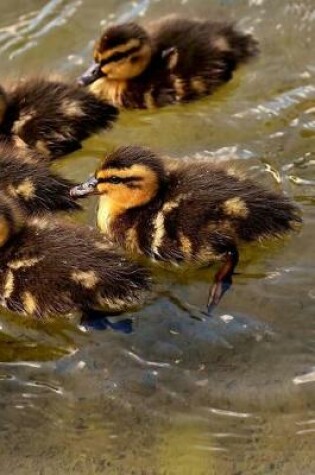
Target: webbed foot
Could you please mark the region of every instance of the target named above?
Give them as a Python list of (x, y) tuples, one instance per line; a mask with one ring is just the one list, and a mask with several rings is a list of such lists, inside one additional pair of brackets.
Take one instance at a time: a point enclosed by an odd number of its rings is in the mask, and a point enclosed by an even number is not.
[(113, 322), (109, 319), (115, 315), (111, 314), (107, 314), (106, 312), (92, 309), (88, 309), (83, 312), (81, 319), (80, 325), (85, 329), (90, 330), (90, 329), (97, 330), (105, 330), (110, 329), (121, 332), (126, 334), (130, 334), (133, 330), (132, 325), (132, 319), (128, 318)]
[(237, 266), (239, 259), (239, 254), (236, 248), (231, 249), (233, 250), (228, 251), (226, 259), (221, 267), (218, 271), (215, 276), (214, 283), (210, 288), (207, 306), (208, 315), (210, 316), (212, 311), (218, 304), (227, 290), (232, 286), (232, 278), (234, 274), (235, 267)]

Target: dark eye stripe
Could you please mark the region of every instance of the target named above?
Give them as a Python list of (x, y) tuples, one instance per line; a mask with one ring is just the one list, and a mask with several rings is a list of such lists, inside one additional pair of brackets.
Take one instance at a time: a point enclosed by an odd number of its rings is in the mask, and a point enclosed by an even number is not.
[(137, 46), (137, 47), (130, 48), (130, 49), (124, 52), (120, 52), (114, 53), (109, 57), (105, 59), (100, 61), (100, 63), (101, 67), (102, 67), (112, 62), (116, 62), (140, 50), (141, 46)]
[[(120, 183), (125, 183), (138, 182), (143, 180), (143, 178), (139, 176), (135, 176), (131, 177), (119, 177)], [(111, 178), (113, 177), (109, 177), (107, 178), (100, 178), (98, 179), (98, 183), (111, 183)]]

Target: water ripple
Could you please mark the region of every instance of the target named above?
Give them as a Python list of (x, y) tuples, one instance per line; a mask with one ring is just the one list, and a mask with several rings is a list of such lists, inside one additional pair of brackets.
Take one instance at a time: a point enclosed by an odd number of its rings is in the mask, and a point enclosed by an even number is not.
[(129, 351), (124, 351), (123, 353), (135, 361), (143, 366), (155, 367), (160, 368), (167, 368), (171, 366), (169, 363), (160, 362), (150, 361), (143, 359), (140, 356), (133, 352)]
[(307, 85), (305, 86), (301, 86), (277, 96), (276, 98), (272, 100), (259, 105), (258, 106), (242, 112), (238, 112), (234, 114), (234, 117), (243, 119), (244, 118), (255, 117), (256, 120), (264, 120), (270, 117), (277, 117), (284, 111), (298, 104), (303, 100), (315, 100), (315, 86), (311, 85)]
[(64, 0), (50, 0), (40, 11), (30, 13), (28, 16), (23, 15), (18, 18), (17, 22), (13, 24), (0, 29), (0, 44), (2, 43), (0, 50), (0, 54), (6, 52), (10, 60), (22, 54), (28, 50), (38, 45), (37, 39), (46, 34), (51, 30), (64, 24), (75, 14), (77, 10), (82, 4), (82, 0), (75, 0), (68, 2)]
[(299, 385), (309, 383), (314, 383), (315, 381), (315, 367), (313, 370), (308, 373), (301, 375), (298, 376), (293, 379), (293, 383), (296, 385)]

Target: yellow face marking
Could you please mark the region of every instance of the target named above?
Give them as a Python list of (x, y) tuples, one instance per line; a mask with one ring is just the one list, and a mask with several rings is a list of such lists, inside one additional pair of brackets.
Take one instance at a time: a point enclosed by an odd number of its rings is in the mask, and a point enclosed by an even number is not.
[(14, 290), (14, 275), (12, 271), (10, 270), (9, 270), (6, 275), (4, 286), (3, 297), (4, 301), (5, 300), (9, 299), (12, 294)]
[(7, 241), (9, 239), (10, 233), (10, 227), (8, 221), (2, 216), (0, 216), (0, 247), (4, 245)]
[(22, 294), (22, 301), (24, 308), (25, 312), (30, 315), (34, 314), (37, 308), (37, 303), (36, 299), (31, 292), (30, 292), (27, 291)]
[(42, 257), (33, 257), (35, 258), (24, 259), (12, 261), (9, 264), (8, 262), (8, 267), (12, 268), (10, 269), (18, 270), (18, 269), (31, 267), (35, 265), (43, 259)]
[(27, 178), (22, 182), (15, 188), (15, 192), (17, 195), (22, 196), (25, 200), (29, 200), (33, 198), (35, 196), (35, 192), (36, 190), (34, 185), (30, 178)]
[(234, 197), (227, 200), (223, 203), (223, 208), (225, 213), (230, 216), (234, 217), (245, 218), (248, 216), (249, 212), (248, 208), (245, 202), (242, 198), (238, 197)]
[[(101, 68), (102, 72), (106, 75), (108, 80), (121, 81), (127, 80), (135, 77), (140, 75), (145, 69), (148, 65), (151, 59), (152, 51), (150, 45), (144, 44), (139, 50), (124, 57), (117, 61), (113, 61), (103, 65)], [(118, 48), (110, 51), (120, 52)], [(127, 55), (128, 47), (125, 51)]]
[(134, 176), (140, 176), (144, 178), (148, 175), (150, 176), (152, 173), (152, 171), (148, 166), (135, 164), (130, 167), (126, 168), (106, 168), (98, 171), (96, 174), (97, 179), (104, 179), (108, 178), (112, 176), (118, 176), (122, 178), (130, 178)]
[(108, 200), (106, 196), (101, 196), (99, 202), (97, 217), (97, 224), (102, 233), (107, 234), (105, 235), (110, 236), (111, 232), (110, 228), (111, 222), (120, 212), (120, 208), (115, 209), (113, 203)]
[(114, 184), (108, 183), (100, 183), (97, 187), (98, 192), (102, 195), (99, 205), (99, 216), (103, 215), (109, 221), (126, 210), (135, 207), (145, 205), (156, 195), (158, 188), (158, 178), (154, 170), (144, 165), (135, 164), (128, 168), (122, 169), (109, 168), (100, 170), (95, 176), (99, 179), (104, 179), (115, 176), (122, 178), (129, 178), (136, 177), (142, 179), (135, 182), (138, 188), (129, 188), (127, 183)]
[[(98, 62), (99, 62), (103, 61), (107, 59), (115, 53), (124, 53), (131, 49), (136, 48), (138, 48), (141, 44), (139, 39), (132, 39), (127, 42), (127, 43), (123, 44), (111, 49), (107, 50), (103, 51), (105, 52), (96, 51), (95, 56)], [(99, 47), (97, 44), (97, 48)]]
[(62, 102), (60, 109), (63, 114), (70, 117), (81, 117), (85, 115), (84, 111), (83, 111), (79, 102), (74, 100), (66, 99)]
[(95, 271), (81, 271), (77, 270), (72, 272), (71, 277), (76, 283), (80, 284), (84, 287), (88, 289), (93, 289), (99, 281), (99, 277), (97, 275)]

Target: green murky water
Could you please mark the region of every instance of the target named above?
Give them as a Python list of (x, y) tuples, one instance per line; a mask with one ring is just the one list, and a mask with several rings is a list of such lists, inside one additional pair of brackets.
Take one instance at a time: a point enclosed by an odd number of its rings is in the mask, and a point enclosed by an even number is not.
[[(170, 107), (157, 112), (124, 112), (112, 132), (86, 142), (84, 150), (59, 162), (55, 167), (68, 176), (79, 180), (93, 171), (103, 150), (125, 143), (147, 144), (173, 156), (206, 156), (240, 161), (257, 180), (264, 180), (286, 191), (298, 201), (303, 211), (304, 225), (300, 233), (282, 241), (244, 249), (234, 287), (225, 297), (212, 320), (201, 322), (193, 320), (176, 305), (174, 297), (199, 305), (206, 300), (207, 283), (213, 276), (213, 270), (178, 276), (166, 274), (153, 299), (135, 315), (134, 332), (130, 335), (109, 331), (84, 333), (72, 323), (59, 321), (47, 325), (34, 323), (2, 313), (0, 317), (0, 474), (42, 474), (227, 475), (256, 474), (310, 475), (315, 473), (315, 303), (314, 262), (315, 200), (314, 146), (315, 122), (314, 0), (143, 0), (138, 2), (89, 0), (12, 0), (0, 3), (0, 41), (1, 81), (27, 74), (59, 72), (73, 79), (88, 61), (93, 40), (108, 21), (138, 18), (143, 21), (171, 12), (208, 17), (223, 17), (237, 21), (245, 29), (252, 29), (261, 42), (262, 53), (259, 60), (238, 72), (233, 81), (212, 97), (184, 107)], [(91, 200), (80, 220), (93, 222), (95, 203)]]

